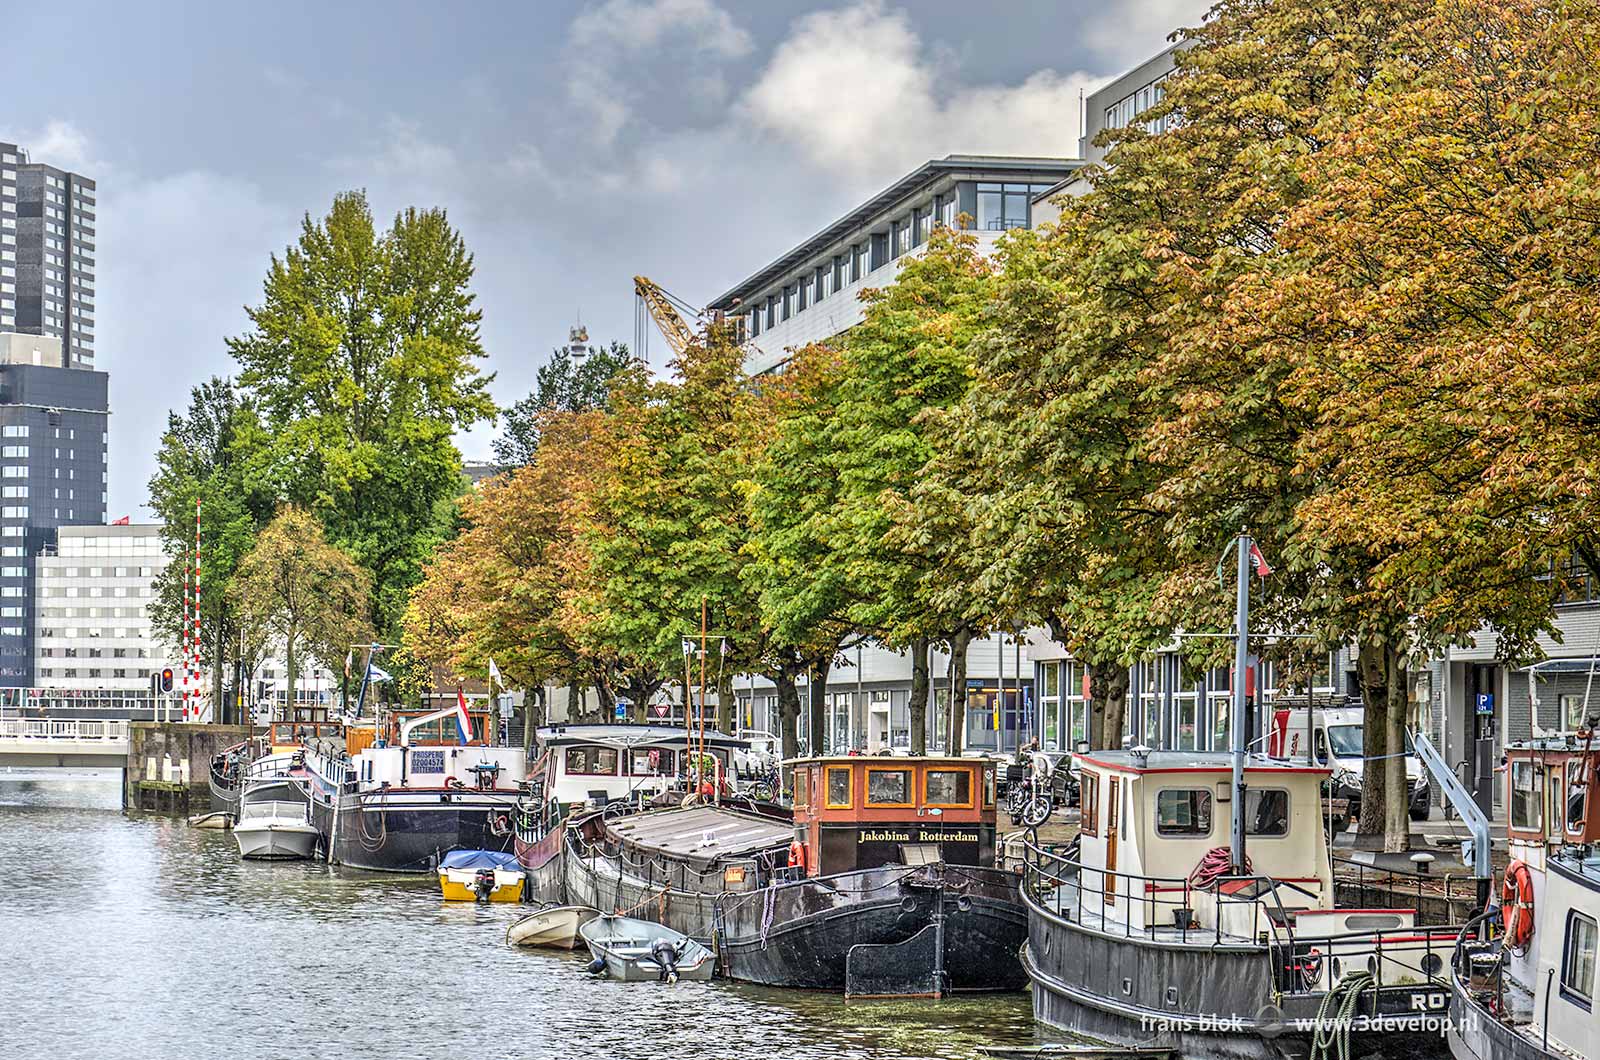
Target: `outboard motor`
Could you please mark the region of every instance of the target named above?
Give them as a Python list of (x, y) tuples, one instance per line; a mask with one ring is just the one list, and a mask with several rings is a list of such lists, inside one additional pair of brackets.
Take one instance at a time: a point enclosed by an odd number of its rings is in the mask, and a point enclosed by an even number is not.
[(661, 971), (660, 976), (661, 980), (669, 983), (674, 983), (678, 980), (677, 967), (679, 954), (673, 943), (665, 939), (657, 939), (650, 945), (650, 953), (652, 958), (660, 967)]
[(474, 875), (473, 888), (477, 902), (488, 902), (496, 884), (496, 876), (494, 868), (479, 868)]

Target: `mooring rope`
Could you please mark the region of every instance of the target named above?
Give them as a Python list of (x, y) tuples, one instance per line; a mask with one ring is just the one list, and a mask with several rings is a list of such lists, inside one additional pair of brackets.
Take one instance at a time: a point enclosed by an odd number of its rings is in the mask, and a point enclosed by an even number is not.
[(1356, 971), (1347, 974), (1325, 995), (1319, 1008), (1313, 1032), (1311, 1060), (1325, 1060), (1336, 1051), (1338, 1060), (1350, 1060), (1350, 1035), (1356, 1007), (1362, 991), (1374, 982), (1374, 977), (1366, 971)]

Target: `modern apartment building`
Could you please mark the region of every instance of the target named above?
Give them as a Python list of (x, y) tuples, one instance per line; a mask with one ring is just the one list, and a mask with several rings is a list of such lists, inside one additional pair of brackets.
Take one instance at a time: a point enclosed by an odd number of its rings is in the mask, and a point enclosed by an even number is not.
[(104, 372), (62, 366), (67, 354), (56, 336), (0, 334), (0, 688), (23, 688), (33, 684), (35, 619), (35, 561), (55, 548), (60, 527), (104, 524), (107, 486), (107, 377)]
[(742, 321), (747, 345), (746, 371), (756, 375), (782, 366), (792, 350), (839, 334), (862, 320), (861, 289), (891, 284), (902, 262), (926, 243), (935, 224), (954, 226), (961, 215), (968, 216), (981, 241), (991, 244), (1007, 230), (1032, 226), (1031, 200), (1082, 165), (1071, 159), (952, 155), (925, 163), (752, 274), (709, 304), (708, 309)]
[(61, 339), (65, 368), (91, 368), (94, 358), (96, 183), (80, 174), (30, 160), (26, 150), (14, 144), (0, 143), (0, 329)]

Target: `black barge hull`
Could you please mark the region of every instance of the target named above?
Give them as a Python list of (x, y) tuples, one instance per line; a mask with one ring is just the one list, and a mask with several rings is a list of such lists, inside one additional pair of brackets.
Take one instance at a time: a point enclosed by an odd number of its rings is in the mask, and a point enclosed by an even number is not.
[(950, 992), (1018, 991), (1027, 984), (1018, 953), (1027, 931), (1026, 913), (1016, 895), (1015, 876), (998, 870), (960, 866), (933, 865), (912, 869), (901, 867), (878, 868), (778, 885), (724, 902), (718, 939), (726, 975), (756, 984), (846, 992), (856, 996), (939, 996)]
[(313, 819), (334, 862), (370, 871), (417, 873), (433, 872), (441, 855), (455, 849), (513, 850), (513, 835), (510, 824), (517, 796), (474, 791), (434, 792), (380, 792), (337, 796), (337, 805), (324, 794), (313, 799)]

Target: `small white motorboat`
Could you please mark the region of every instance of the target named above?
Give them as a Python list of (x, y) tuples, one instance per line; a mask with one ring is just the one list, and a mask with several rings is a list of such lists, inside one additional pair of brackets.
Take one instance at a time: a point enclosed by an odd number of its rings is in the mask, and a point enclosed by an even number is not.
[(239, 818), (232, 828), (242, 858), (264, 860), (310, 859), (313, 855), (320, 834), (309, 820), (309, 805), (303, 801), (285, 802), (275, 800), (248, 802), (241, 805)]
[(714, 970), (713, 955), (708, 948), (685, 935), (657, 923), (619, 916), (602, 915), (589, 920), (578, 930), (594, 959), (589, 970), (620, 981), (661, 981), (673, 983), (681, 979), (710, 980)]
[(584, 906), (552, 906), (532, 913), (516, 921), (507, 929), (507, 941), (512, 945), (575, 949), (579, 944), (581, 926), (600, 915), (598, 910)]

